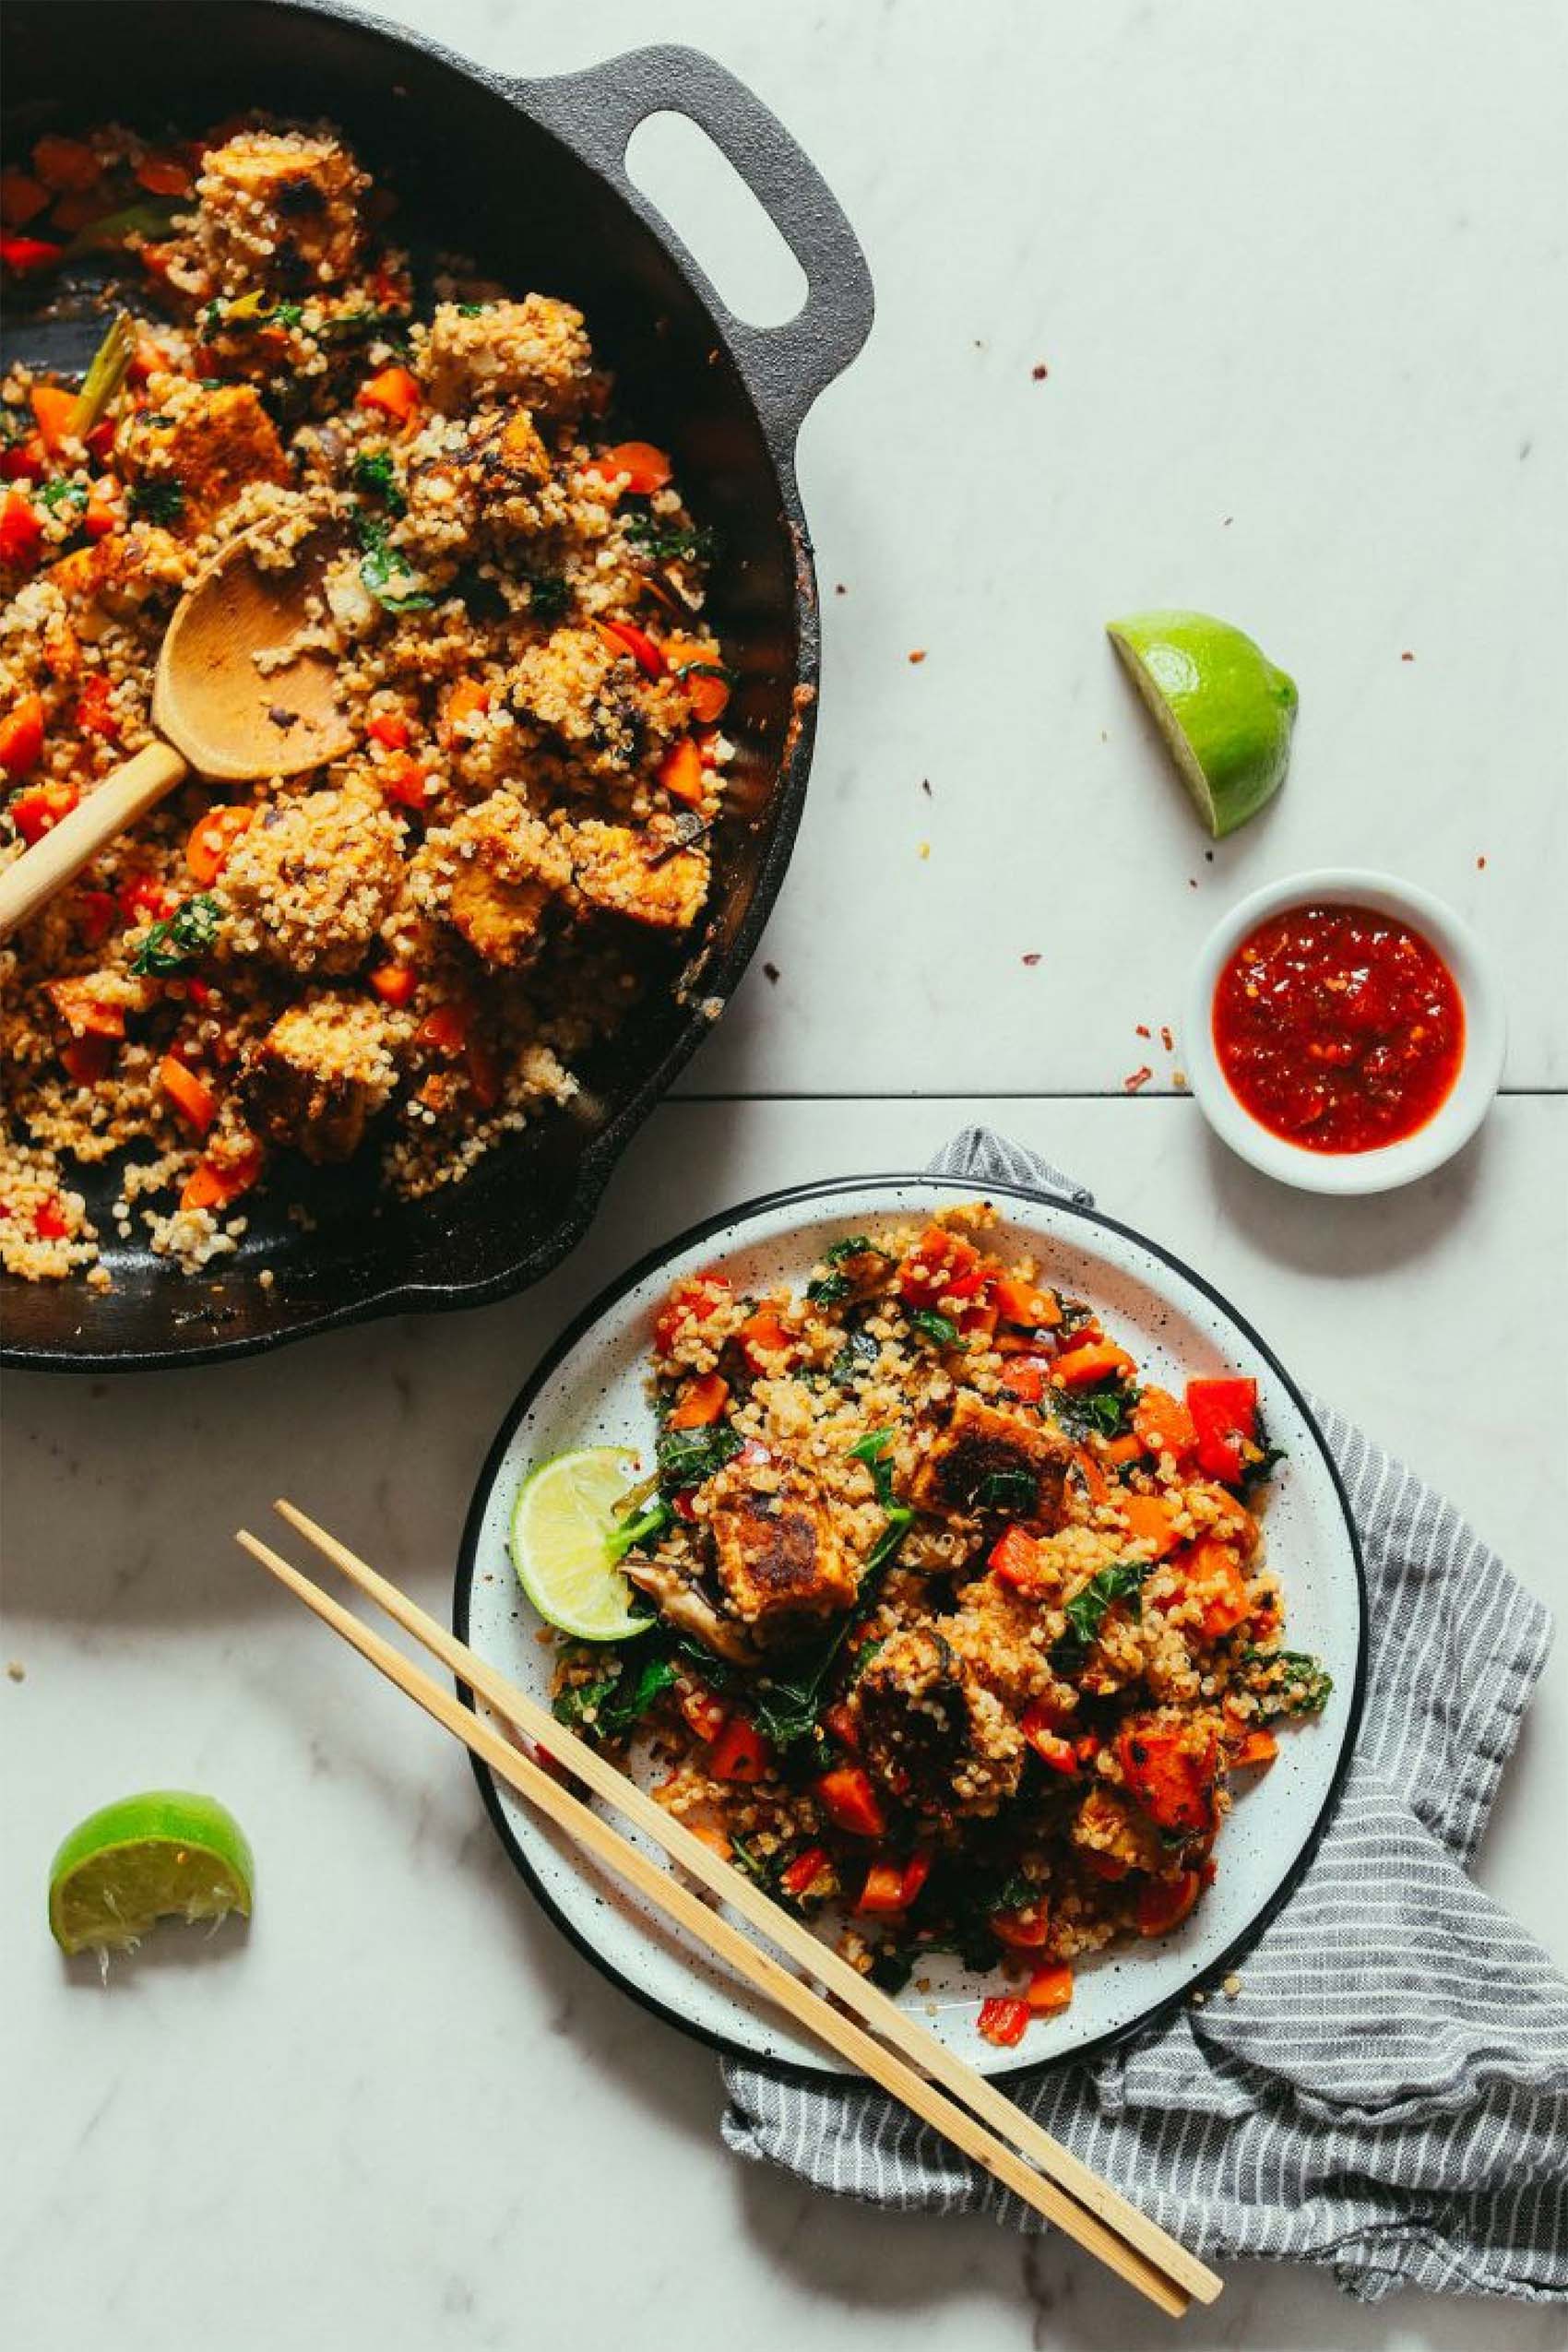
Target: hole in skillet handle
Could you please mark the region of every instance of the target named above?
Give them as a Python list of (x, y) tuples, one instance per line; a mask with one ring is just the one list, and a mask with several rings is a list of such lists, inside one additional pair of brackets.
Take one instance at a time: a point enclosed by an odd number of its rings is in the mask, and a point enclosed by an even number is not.
[(739, 176), (708, 133), (693, 119), (670, 109), (648, 115), (631, 135), (624, 165), (634, 184), (669, 220), (736, 317), (760, 329), (783, 325), (800, 315), (809, 293), (805, 273), (755, 194)]

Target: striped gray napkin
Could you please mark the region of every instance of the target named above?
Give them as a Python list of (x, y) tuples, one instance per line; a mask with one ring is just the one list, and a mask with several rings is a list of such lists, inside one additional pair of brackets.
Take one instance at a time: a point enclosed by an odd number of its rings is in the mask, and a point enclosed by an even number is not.
[[(1208, 1998), (1093, 2061), (1015, 2079), (1015, 2097), (1039, 2121), (1206, 2258), (1267, 2257), (1328, 2263), (1347, 2292), (1371, 2301), (1403, 2285), (1548, 2301), (1568, 2297), (1568, 1988), (1527, 1934), (1466, 1875), (1550, 1638), (1550, 1619), (1447, 1504), (1332, 1412), (1314, 1405), (1362, 1533), (1371, 1599), (1371, 1675), (1359, 1745), (1332, 1823), (1299, 1888), (1246, 1957), (1238, 1998)], [(882, 2095), (737, 2061), (726, 2066), (725, 2141), (742, 2156), (779, 2164), (819, 2186), (893, 2208), (986, 2211), (1028, 2229), (1042, 2227), (1025, 2207)], [(983, 1129), (968, 1129), (935, 1158), (933, 1171), (983, 1183), (1004, 1181), (1088, 1205), (1090, 1196), (1038, 1158)]]

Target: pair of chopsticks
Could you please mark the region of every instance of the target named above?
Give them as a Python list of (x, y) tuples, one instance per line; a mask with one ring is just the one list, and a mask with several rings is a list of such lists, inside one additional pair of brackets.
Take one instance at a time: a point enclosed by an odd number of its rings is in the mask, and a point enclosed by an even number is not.
[(279, 1499), (279, 1514), (513, 1729), (586, 1785), (835, 1997), (831, 2003), (618, 1832), (526, 1752), (269, 1547), (242, 1528), (237, 1541), (295, 1596), (580, 1847), (650, 1902), (793, 2021), (885, 2091), (1169, 2315), (1180, 2318), (1193, 2299), (1209, 2303), (1221, 2292), (1217, 2275), (822, 1942), (600, 1755), (295, 1505)]

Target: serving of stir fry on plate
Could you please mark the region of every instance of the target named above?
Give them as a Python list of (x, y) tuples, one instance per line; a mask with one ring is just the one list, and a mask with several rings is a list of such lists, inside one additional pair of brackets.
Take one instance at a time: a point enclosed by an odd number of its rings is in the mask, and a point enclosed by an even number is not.
[(553, 1702), (562, 1719), (616, 1750), (647, 1738), (662, 1801), (786, 1903), (817, 1915), (865, 1972), (899, 1986), (939, 1951), (1003, 1976), (980, 2027), (993, 2043), (1016, 2044), (1033, 2014), (1069, 2003), (1075, 1961), (1113, 1942), (1166, 1935), (1204, 1900), (1235, 1784), (1272, 1762), (1278, 1720), (1321, 1713), (1332, 1686), (1317, 1661), (1283, 1646), (1285, 1608), (1254, 1507), (1275, 1465), (1252, 1378), (1192, 1377), (1181, 1394), (1147, 1383), (1111, 1331), (1028, 1257), (1005, 1264), (989, 1244), (995, 1212), (981, 1204), (838, 1241), (800, 1294), (742, 1295), (718, 1271), (680, 1282), (656, 1315), (650, 1376), (659, 1419), (656, 1475), (628, 1498), (611, 1546), (648, 1618), (617, 1641), (561, 1641)]

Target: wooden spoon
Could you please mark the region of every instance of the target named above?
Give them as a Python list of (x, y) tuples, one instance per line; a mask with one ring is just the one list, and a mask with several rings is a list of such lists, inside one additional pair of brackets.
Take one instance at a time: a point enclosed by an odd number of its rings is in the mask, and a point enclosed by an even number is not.
[(337, 698), (336, 665), (325, 651), (307, 651), (277, 670), (258, 670), (255, 656), (285, 646), (308, 622), (307, 604), (341, 542), (336, 533), (323, 529), (301, 544), (287, 568), (266, 568), (255, 562), (255, 532), (240, 535), (207, 567), (175, 611), (161, 646), (155, 678), (151, 717), (163, 741), (149, 744), (103, 779), (63, 819), (0, 873), (0, 940), (43, 906), (119, 834), (128, 829), (192, 772), (224, 782), (296, 775), (344, 755), (353, 738)]

